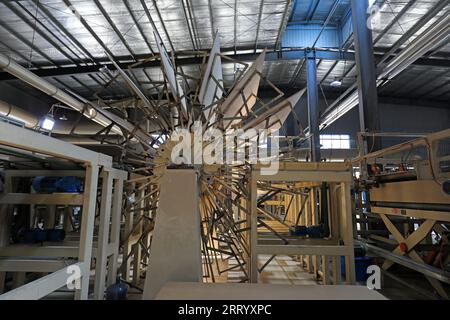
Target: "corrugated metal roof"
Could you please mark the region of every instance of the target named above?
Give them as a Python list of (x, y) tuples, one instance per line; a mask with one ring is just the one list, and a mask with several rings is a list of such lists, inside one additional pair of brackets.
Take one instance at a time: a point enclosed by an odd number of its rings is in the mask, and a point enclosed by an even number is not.
[[(136, 56), (150, 56), (157, 51), (153, 34), (154, 29), (158, 31), (166, 47), (170, 50), (172, 45), (177, 52), (211, 48), (214, 32), (219, 29), (222, 47), (237, 51), (264, 48), (273, 49), (281, 39), (283, 28), (289, 18), (292, 24), (283, 41), (283, 46), (293, 47), (299, 42), (312, 44), (316, 34), (305, 32), (305, 28), (318, 28), (327, 18), (336, 1), (338, 5), (316, 47), (338, 46), (335, 28), (350, 27), (352, 23), (345, 25), (350, 8), (350, 0), (300, 0), (293, 2), (286, 0), (151, 0), (99, 0), (95, 1), (73, 0), (40, 0), (37, 8), (36, 1), (20, 1), (0, 4), (0, 52), (8, 54), (20, 63), (29, 67), (50, 67), (92, 63), (106, 60), (105, 50), (109, 50), (117, 58), (131, 60)], [(378, 0), (377, 4), (382, 3), (378, 22), (373, 31), (376, 52), (383, 52), (392, 47), (397, 40), (415, 25), (440, 0)], [(382, 94), (400, 96), (421, 96), (432, 99), (448, 100), (450, 88), (445, 67), (427, 66), (424, 73), (419, 65), (410, 67), (381, 91)], [(356, 72), (353, 61), (324, 61), (318, 61), (318, 77), (326, 94), (344, 90), (355, 82)], [(276, 85), (283, 87), (302, 87), (306, 84), (305, 69), (302, 60), (282, 60), (265, 62), (263, 74)], [(60, 87), (64, 84), (79, 93), (88, 96), (100, 89), (105, 82), (101, 73), (95, 72), (91, 74), (80, 74), (54, 77), (54, 84)], [(133, 75), (145, 90), (153, 90), (150, 81), (163, 81), (163, 75), (159, 68), (133, 69)], [(235, 63), (224, 61), (224, 71), (225, 85), (232, 86), (238, 67)], [(123, 96), (128, 93), (121, 85), (115, 84), (101, 93), (107, 96)], [(431, 54), (449, 60), (450, 45), (446, 44)], [(183, 72), (197, 78), (200, 74), (199, 66), (183, 66)], [(330, 87), (330, 82), (337, 78), (343, 78), (343, 86), (338, 89)], [(404, 44), (410, 42), (438, 17), (434, 17)], [(423, 86), (404, 86), (403, 83), (423, 82)], [(296, 25), (303, 25), (302, 32), (295, 32)]]

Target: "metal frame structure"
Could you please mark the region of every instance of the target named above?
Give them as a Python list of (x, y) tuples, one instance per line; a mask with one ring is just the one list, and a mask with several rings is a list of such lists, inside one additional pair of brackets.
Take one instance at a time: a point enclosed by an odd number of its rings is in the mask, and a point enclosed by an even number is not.
[[(87, 298), (93, 233), (96, 190), (101, 166), (102, 184), (94, 296), (101, 300), (106, 283), (110, 285), (116, 276), (123, 183), (126, 187), (125, 224), (123, 238), (123, 261), (119, 271), (124, 278), (139, 287), (143, 272), (151, 263), (149, 256), (161, 190), (159, 180), (171, 163), (169, 154), (173, 145), (165, 142), (178, 129), (190, 129), (195, 120), (201, 121), (203, 128), (226, 129), (281, 128), (291, 112), (296, 119), (298, 140), (310, 139), (310, 160), (320, 163), (319, 131), (360, 103), (361, 129), (377, 130), (377, 86), (386, 90), (394, 78), (412, 64), (449, 67), (448, 59), (432, 59), (448, 42), (449, 9), (445, 0), (437, 0), (410, 29), (385, 52), (374, 46), (391, 33), (404, 15), (415, 8), (417, 1), (410, 0), (373, 41), (368, 26), (367, 0), (310, 1), (303, 20), (297, 17), (302, 10), (290, 0), (271, 3), (263, 0), (244, 4), (258, 9), (253, 12), (255, 37), (249, 41), (237, 31), (249, 22), (239, 21), (239, 3), (226, 4), (234, 13), (234, 35), (222, 34), (223, 49), (216, 31), (228, 19), (216, 15), (223, 6), (210, 0), (203, 6), (184, 0), (178, 13), (156, 1), (119, 1), (109, 7), (96, 0), (91, 3), (93, 15), (103, 21), (114, 44), (106, 43), (77, 9), (82, 3), (62, 0), (61, 8), (70, 8), (69, 17), (75, 17), (81, 36), (77, 40), (53, 9), (36, 0), (29, 3), (0, 2), (0, 7), (19, 20), (17, 24), (34, 30), (32, 43), (9, 25), (8, 15), (0, 14), (0, 27), (31, 50), (30, 58), (8, 46), (17, 59), (0, 54), (0, 68), (11, 75), (0, 75), (0, 80), (11, 80), (14, 76), (80, 113), (68, 135), (76, 136), (74, 132), (83, 115), (104, 127), (86, 140), (112, 145), (121, 151), (119, 163), (133, 173), (125, 183), (126, 173), (112, 169), (112, 159), (24, 131), (28, 141), (18, 136), (2, 142), (10, 146), (82, 163), (85, 167), (86, 190), (84, 195), (27, 195), (10, 193), (0, 196), (3, 203), (69, 203), (82, 205), (86, 215), (83, 220), (80, 246), (69, 250), (82, 268), (82, 288), (77, 293), (78, 298)], [(281, 172), (266, 178), (246, 161), (241, 165), (217, 166), (200, 166), (198, 179), (204, 280), (215, 282), (215, 274), (238, 268), (245, 274), (241, 281), (258, 282), (258, 276), (258, 254), (287, 254), (299, 256), (302, 264), (325, 283), (340, 284), (340, 256), (346, 256), (346, 281), (353, 284), (355, 276), (350, 208), (350, 170), (346, 165), (313, 163), (282, 163)], [(434, 210), (405, 209), (408, 215), (427, 219), (416, 232), (408, 237), (397, 230), (388, 217), (398, 213), (384, 207), (372, 206), (400, 245), (413, 249), (441, 216)], [(296, 87), (306, 82), (308, 98), (309, 136), (299, 120), (294, 108), (305, 91), (300, 91), (286, 99), (270, 78)], [(290, 240), (284, 233), (289, 231), (288, 221), (295, 226), (314, 226), (320, 222), (319, 216), (327, 221), (331, 238)], [(336, 75), (336, 69), (346, 90), (319, 116), (319, 90), (327, 79)], [(30, 296), (39, 298), (62, 283), (63, 271), (55, 273), (53, 285), (46, 291), (36, 292), (42, 285), (53, 281), (51, 275), (28, 285)], [(262, 207), (278, 201), (287, 209), (283, 220)], [(258, 96), (262, 81), (278, 95), (268, 103)], [(187, 27), (177, 31), (187, 31), (184, 38), (164, 20), (169, 16)], [(282, 34), (289, 31), (289, 19), (294, 26), (299, 22), (298, 37), (293, 42)], [(236, 260), (237, 264), (221, 271), (218, 256)], [(51, 250), (55, 256), (67, 254), (69, 248), (39, 248), (39, 254)], [(299, 153), (288, 143), (284, 157), (297, 161)], [(38, 264), (48, 271), (59, 267), (58, 263), (42, 261)], [(130, 29), (124, 33), (118, 14), (125, 20), (130, 17)], [(149, 22), (154, 32), (154, 39), (148, 36), (142, 24)], [(316, 202), (328, 204), (330, 214), (323, 214)], [(36, 268), (29, 260), (23, 260), (19, 269)], [(202, 11), (203, 25), (197, 24), (196, 11)], [(9, 292), (9, 296), (22, 295), (23, 288)], [(336, 30), (337, 41), (324, 41)], [(85, 38), (95, 44), (93, 48), (84, 47)], [(3, 268), (12, 268), (16, 262), (6, 261)], [(322, 196), (323, 183), (331, 196)], [(262, 202), (258, 197), (261, 190), (267, 191)], [(203, 35), (210, 32), (213, 36), (212, 42)], [(276, 38), (264, 29), (276, 30)], [(266, 11), (269, 6), (277, 7), (276, 12)], [(387, 1), (379, 0), (377, 4), (390, 5)], [(82, 97), (87, 90), (91, 100)], [(45, 50), (44, 43), (56, 50)], [(274, 227), (273, 223), (281, 226), (282, 232)], [(1, 252), (13, 251), (6, 246)], [(291, 186), (301, 191), (292, 193)], [(270, 233), (274, 240), (261, 233)], [(445, 88), (447, 81), (437, 87)], [(412, 249), (409, 253), (418, 260)], [(113, 140), (112, 133), (119, 137)], [(16, 278), (19, 283), (23, 275)]]
[[(345, 256), (345, 267), (346, 283), (355, 284), (354, 252), (350, 189), (352, 180), (350, 167), (346, 164), (322, 163), (296, 163), (282, 162), (278, 173), (272, 176), (262, 175), (260, 171), (261, 167), (257, 166), (252, 169), (250, 181), (250, 215), (249, 219), (250, 231), (249, 241), (250, 245), (249, 264), (250, 283), (258, 283), (258, 274), (265, 266), (258, 268), (258, 254), (266, 254), (275, 255), (283, 254), (300, 256), (300, 262), (305, 262), (307, 271), (312, 272), (318, 277), (320, 269), (324, 285), (332, 282), (336, 285), (341, 283), (341, 272), (340, 257)], [(317, 191), (323, 183), (328, 183), (330, 192), (326, 200), (330, 209), (327, 217), (330, 234), (328, 238), (316, 239), (290, 239), (261, 219), (264, 215), (277, 224), (286, 225), (286, 217), (283, 222), (265, 210), (258, 207), (257, 195), (260, 188), (269, 190), (266, 195), (274, 191), (263, 185), (258, 187), (258, 182), (276, 184), (279, 189), (288, 193), (289, 202), (297, 203), (287, 207), (286, 214), (294, 225), (314, 226), (319, 223), (319, 207), (315, 204), (319, 201)], [(291, 193), (287, 182), (309, 190), (308, 194), (299, 194)], [(276, 238), (260, 237), (260, 231), (261, 227), (268, 229)], [(262, 203), (271, 199), (267, 196)], [(331, 256), (332, 265), (331, 269), (329, 262)], [(343, 245), (339, 244), (343, 241)]]
[[(360, 167), (361, 175), (359, 183), (359, 190), (368, 194), (368, 203), (362, 203), (362, 194), (358, 196), (357, 222), (367, 237), (366, 241), (376, 242), (367, 244), (369, 250), (386, 259), (381, 267), (387, 271), (393, 264), (397, 263), (423, 273), (440, 297), (448, 298), (448, 294), (442, 283), (450, 283), (450, 274), (443, 269), (442, 264), (439, 269), (430, 259), (430, 253), (420, 248), (426, 245), (433, 247), (431, 233), (436, 233), (444, 242), (450, 220), (450, 195), (443, 190), (443, 184), (450, 179), (449, 171), (445, 169), (449, 156), (445, 152), (450, 136), (450, 129), (428, 135), (365, 155), (363, 153), (353, 161)], [(381, 219), (387, 233), (392, 239), (374, 233), (369, 217)], [(390, 172), (386, 169), (375, 169), (381, 172), (364, 172), (368, 166), (375, 168), (382, 166), (391, 166), (395, 167)], [(394, 249), (390, 252), (378, 247), (384, 244), (394, 245)], [(443, 261), (447, 260), (444, 251), (434, 248)], [(413, 160), (408, 156), (412, 154), (426, 156), (420, 160)], [(390, 134), (374, 134), (371, 138), (390, 136)], [(361, 148), (364, 135), (360, 135), (360, 146)], [(415, 228), (411, 229), (410, 223), (417, 224)], [(411, 267), (409, 261), (417, 263)], [(402, 256), (409, 257), (402, 260)]]
[[(75, 246), (63, 247), (56, 246), (26, 247), (5, 246), (0, 249), (0, 256), (6, 256), (11, 260), (13, 256), (30, 257), (44, 256), (63, 257), (74, 257), (77, 261), (76, 265), (80, 268), (80, 286), (75, 293), (75, 299), (87, 299), (88, 295), (91, 266), (91, 260), (94, 256), (97, 261), (96, 267), (95, 298), (101, 299), (103, 295), (106, 276), (108, 275), (107, 283), (112, 283), (115, 279), (115, 268), (117, 264), (119, 245), (119, 234), (121, 211), (123, 181), (127, 178), (127, 173), (113, 168), (111, 157), (72, 145), (56, 139), (8, 124), (0, 122), (0, 145), (22, 150), (33, 152), (47, 156), (68, 160), (82, 165), (86, 170), (75, 173), (85, 177), (84, 192), (78, 195), (54, 194), (19, 194), (9, 193), (0, 195), (0, 204), (48, 204), (81, 205), (83, 209), (80, 229), (79, 244)], [(48, 265), (47, 272), (55, 271), (47, 276), (18, 287), (0, 296), (0, 299), (39, 299), (66, 285), (68, 277), (73, 273), (68, 267), (58, 269), (58, 263), (47, 262), (13, 261), (7, 261), (2, 271), (15, 271), (17, 267), (22, 273), (28, 271), (41, 271), (41, 265)], [(102, 198), (100, 212), (100, 227), (96, 251), (93, 242), (95, 220), (97, 189), (100, 168), (102, 172)], [(75, 172), (48, 171), (36, 171), (6, 172), (6, 191), (11, 190), (9, 182), (12, 176), (35, 176), (40, 174), (57, 175), (69, 175)], [(4, 206), (1, 212), (3, 216), (7, 211)], [(111, 239), (108, 241), (108, 235), (111, 227)], [(107, 271), (107, 259), (109, 259), (109, 266)]]
[[(135, 65), (139, 68), (133, 76), (140, 86), (147, 82), (149, 67), (159, 67), (158, 62), (149, 60), (148, 56), (155, 56), (156, 46), (149, 35), (144, 33), (144, 24), (149, 22), (154, 30), (162, 30), (160, 35), (176, 57), (192, 50), (194, 58), (188, 56), (184, 62), (190, 65), (200, 64), (202, 57), (198, 50), (209, 50), (210, 44), (202, 34), (211, 32), (213, 38), (217, 28), (223, 26), (224, 19), (217, 19), (217, 10), (222, 9), (222, 4), (209, 2), (207, 6), (199, 6), (188, 0), (183, 0), (182, 10), (175, 12), (154, 1), (147, 3), (142, 0), (135, 4), (127, 0), (119, 1), (114, 8), (104, 6), (98, 1), (92, 3), (93, 17), (105, 22), (105, 27), (116, 41), (111, 48), (103, 41), (85, 18), (77, 11), (79, 4), (66, 0), (61, 3), (61, 11), (35, 0), (29, 4), (3, 2), (4, 11), (19, 22), (19, 27), (30, 28), (35, 27), (38, 38), (48, 43), (53, 54), (48, 55), (40, 46), (42, 42), (33, 43), (27, 40), (9, 25), (9, 19), (2, 23), (5, 30), (31, 50), (42, 56), (43, 61), (30, 61), (21, 49), (2, 40), (4, 47), (22, 61), (27, 62), (39, 76), (47, 76), (63, 87), (69, 82), (68, 88), (77, 86), (83, 93), (91, 82), (102, 88), (100, 66), (111, 66), (108, 56), (93, 56), (85, 38), (96, 44), (117, 61), (123, 61), (121, 68), (125, 69), (139, 61), (146, 63)], [(253, 62), (257, 50), (268, 48), (271, 52), (267, 60), (278, 61), (289, 59), (299, 60), (295, 69), (300, 72), (307, 51), (315, 51), (321, 64), (321, 71), (326, 74), (322, 82), (326, 83), (342, 70), (342, 63), (335, 63), (330, 60), (354, 61), (353, 44), (358, 37), (352, 24), (352, 18), (360, 16), (365, 24), (365, 15), (352, 15), (350, 0), (324, 1), (310, 1), (310, 8), (306, 11), (304, 19), (296, 19), (306, 9), (295, 1), (287, 0), (279, 3), (274, 12), (268, 11), (274, 5), (263, 1), (254, 3), (254, 25), (240, 35), (238, 26), (244, 24), (239, 2), (226, 6), (233, 10), (234, 16), (230, 16), (228, 23), (235, 25), (227, 36), (226, 49), (221, 51), (232, 53), (234, 58)], [(377, 60), (384, 62), (395, 56), (398, 49), (412, 37), (419, 35), (426, 23), (443, 13), (446, 8), (446, 0), (430, 2), (431, 7), (415, 0), (396, 5), (384, 0), (378, 0), (373, 3), (380, 8), (379, 15), (389, 23), (380, 30), (374, 30), (377, 34), (373, 43)], [(446, 57), (446, 41), (441, 41), (431, 48), (431, 43), (427, 44), (429, 50), (422, 59), (411, 62), (419, 66), (423, 63), (437, 67), (427, 79), (433, 80), (435, 74), (439, 73), (438, 66), (449, 66)], [(343, 71), (345, 86), (351, 88), (330, 106), (330, 111), (340, 104), (345, 96), (355, 91), (354, 79), (356, 64), (350, 62), (351, 67)], [(168, 14), (187, 27), (184, 38), (164, 22)], [(118, 14), (122, 17), (129, 16), (129, 22), (138, 32), (134, 35), (120, 33), (122, 25), (116, 18)], [(80, 31), (86, 36), (76, 40), (70, 25), (65, 21), (76, 17), (79, 21)], [(418, 11), (423, 15), (407, 31), (401, 21), (407, 15), (415, 15)], [(255, 32), (255, 40), (253, 44), (241, 40), (251, 29)], [(142, 43), (140, 51), (146, 54), (136, 54), (130, 45), (131, 41)], [(274, 20), (270, 30), (276, 30), (276, 36), (267, 38), (265, 27)], [(446, 87), (448, 83), (434, 83), (430, 90)], [(293, 72), (291, 85), (297, 85), (298, 72)], [(393, 37), (400, 29), (406, 32), (400, 39)], [(330, 41), (329, 29), (338, 41)], [(392, 90), (385, 85), (382, 89), (392, 95)], [(205, 24), (199, 24), (199, 14), (205, 19)], [(8, 75), (2, 75), (1, 80), (13, 79)], [(305, 37), (291, 36), (296, 31)], [(181, 60), (176, 61), (178, 66), (186, 65)], [(392, 81), (399, 87), (403, 81)], [(69, 13), (62, 13), (67, 8), (71, 9)], [(386, 51), (386, 41), (391, 47)], [(245, 50), (255, 52), (245, 55)], [(295, 48), (291, 55), (289, 47)], [(355, 101), (353, 93), (351, 103)]]
[(122, 242), (123, 252), (122, 264), (120, 270), (123, 279), (127, 281), (131, 281), (134, 286), (139, 286), (141, 281), (141, 276), (149, 262), (149, 258), (150, 246), (155, 223), (154, 219), (156, 215), (157, 203), (159, 196), (159, 188), (149, 180), (147, 176), (131, 173), (129, 178), (126, 182), (126, 190), (128, 190), (128, 196), (130, 200), (125, 207), (125, 219), (123, 243)]

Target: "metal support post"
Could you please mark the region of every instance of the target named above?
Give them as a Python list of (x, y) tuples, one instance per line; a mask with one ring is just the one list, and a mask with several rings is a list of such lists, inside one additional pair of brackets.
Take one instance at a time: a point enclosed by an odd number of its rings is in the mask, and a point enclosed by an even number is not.
[[(378, 104), (376, 72), (373, 47), (372, 31), (367, 27), (368, 13), (368, 1), (356, 0), (351, 0), (353, 28), (354, 32), (355, 50), (356, 54), (355, 59), (357, 70), (357, 78), (359, 101), (359, 106), (360, 128), (362, 132), (368, 131), (373, 132), (378, 131), (380, 127)], [(368, 145), (371, 151), (380, 149), (375, 142), (368, 138)]]
[(319, 123), (318, 96), (317, 73), (316, 60), (313, 53), (309, 53), (306, 60), (307, 68), (307, 86), (308, 108), (308, 116), (310, 132), (311, 136), (310, 141), (310, 146), (311, 162), (320, 162), (320, 142)]

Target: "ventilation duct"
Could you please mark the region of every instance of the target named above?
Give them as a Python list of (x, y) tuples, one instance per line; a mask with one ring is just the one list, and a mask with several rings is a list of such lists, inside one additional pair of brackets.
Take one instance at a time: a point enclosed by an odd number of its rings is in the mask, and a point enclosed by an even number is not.
[[(86, 105), (60, 89), (21, 66), (8, 57), (0, 53), (0, 69), (9, 73), (21, 80), (38, 89), (81, 113), (86, 117), (90, 119), (104, 127), (111, 125), (111, 120), (99, 113), (91, 107), (86, 107)], [(111, 131), (122, 136), (122, 132), (118, 126), (113, 126)]]

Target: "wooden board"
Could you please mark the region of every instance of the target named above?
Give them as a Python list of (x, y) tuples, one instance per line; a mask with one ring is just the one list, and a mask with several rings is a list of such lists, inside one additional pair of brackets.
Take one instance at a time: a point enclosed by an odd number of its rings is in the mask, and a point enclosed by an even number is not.
[(257, 284), (242, 284), (228, 283), (224, 284), (188, 283), (180, 283), (172, 282), (166, 284), (156, 296), (156, 300), (388, 300), (378, 292), (369, 289), (363, 286), (350, 286), (346, 285), (334, 286), (322, 286), (314, 285), (308, 286)]

